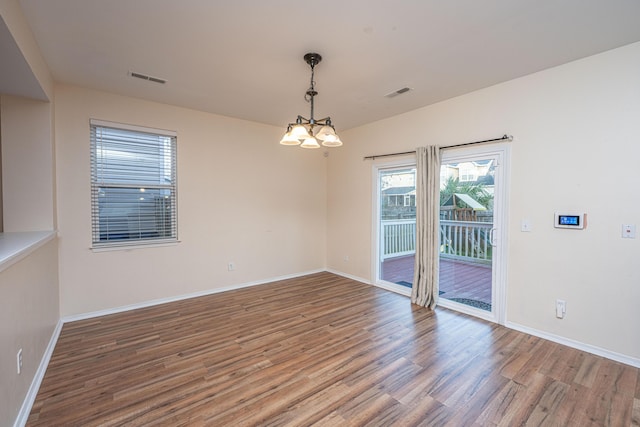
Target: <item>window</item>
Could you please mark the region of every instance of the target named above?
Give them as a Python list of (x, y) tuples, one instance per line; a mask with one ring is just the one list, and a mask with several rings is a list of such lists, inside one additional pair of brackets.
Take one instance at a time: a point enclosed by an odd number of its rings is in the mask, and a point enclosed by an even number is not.
[(92, 120), (91, 127), (92, 244), (94, 248), (116, 246), (171, 242), (177, 242), (176, 170), (176, 134), (172, 132)]
[(405, 195), (404, 198), (404, 206), (407, 207), (415, 206), (415, 195)]
[(459, 171), (460, 177), (459, 182), (469, 182), (477, 180), (477, 168), (473, 163), (467, 162), (459, 164)]

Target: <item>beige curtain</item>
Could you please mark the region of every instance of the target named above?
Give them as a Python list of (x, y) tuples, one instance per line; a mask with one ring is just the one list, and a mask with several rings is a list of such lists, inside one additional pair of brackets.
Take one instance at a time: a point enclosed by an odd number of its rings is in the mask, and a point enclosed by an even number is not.
[(434, 309), (437, 303), (439, 292), (439, 204), (440, 151), (438, 146), (417, 147), (416, 206), (416, 247), (413, 285), (411, 298), (412, 302), (418, 305)]

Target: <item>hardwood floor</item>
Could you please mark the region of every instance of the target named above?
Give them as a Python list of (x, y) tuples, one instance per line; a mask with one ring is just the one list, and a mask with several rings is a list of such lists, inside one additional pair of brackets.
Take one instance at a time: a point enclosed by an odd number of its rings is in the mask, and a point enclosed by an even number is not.
[(27, 426), (255, 426), (365, 426), (507, 426), (530, 425), (571, 426), (619, 426), (640, 425), (640, 370), (438, 307), (434, 312), (411, 304), (405, 297), (328, 273), (319, 274), (82, 321), (65, 324), (30, 415)]

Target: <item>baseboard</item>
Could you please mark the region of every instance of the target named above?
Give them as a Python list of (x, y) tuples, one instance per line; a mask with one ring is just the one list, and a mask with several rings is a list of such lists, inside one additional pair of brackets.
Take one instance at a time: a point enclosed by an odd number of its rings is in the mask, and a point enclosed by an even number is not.
[(65, 316), (60, 320), (65, 323), (94, 318), (112, 314), (116, 314), (141, 308), (145, 308), (157, 305), (219, 293), (260, 285), (278, 281), (290, 279), (326, 271), (323, 269), (315, 270), (274, 277), (262, 280), (243, 283), (226, 287), (206, 290), (177, 296), (158, 299), (146, 301), (139, 303), (102, 310), (74, 315)]
[(326, 271), (337, 275), (357, 281), (362, 283), (380, 288), (392, 292), (396, 293), (401, 295), (411, 297), (411, 292), (409, 288), (404, 289), (400, 290), (397, 287), (387, 286), (383, 283), (374, 283), (369, 280), (348, 274), (337, 270), (327, 269)]
[(638, 368), (640, 368), (640, 359), (636, 358), (587, 344), (564, 337), (542, 331), (515, 323), (506, 321), (505, 326), (509, 328), (541, 338), (561, 344), (599, 356), (628, 365)]
[(368, 280), (357, 276), (352, 275), (336, 270), (330, 269), (326, 269), (327, 272), (341, 276), (352, 280), (360, 282), (365, 284), (372, 285), (371, 281)]
[(14, 423), (14, 427), (24, 427), (27, 421), (41, 384), (61, 331), (62, 329), (63, 323), (60, 319), (55, 327), (49, 342), (46, 348), (24, 400), (17, 417)]

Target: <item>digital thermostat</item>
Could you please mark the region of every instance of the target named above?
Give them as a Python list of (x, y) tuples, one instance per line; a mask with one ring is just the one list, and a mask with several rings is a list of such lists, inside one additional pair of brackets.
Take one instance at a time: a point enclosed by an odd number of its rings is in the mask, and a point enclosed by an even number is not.
[(554, 218), (554, 227), (558, 228), (579, 229), (584, 229), (586, 226), (586, 213), (555, 213)]

